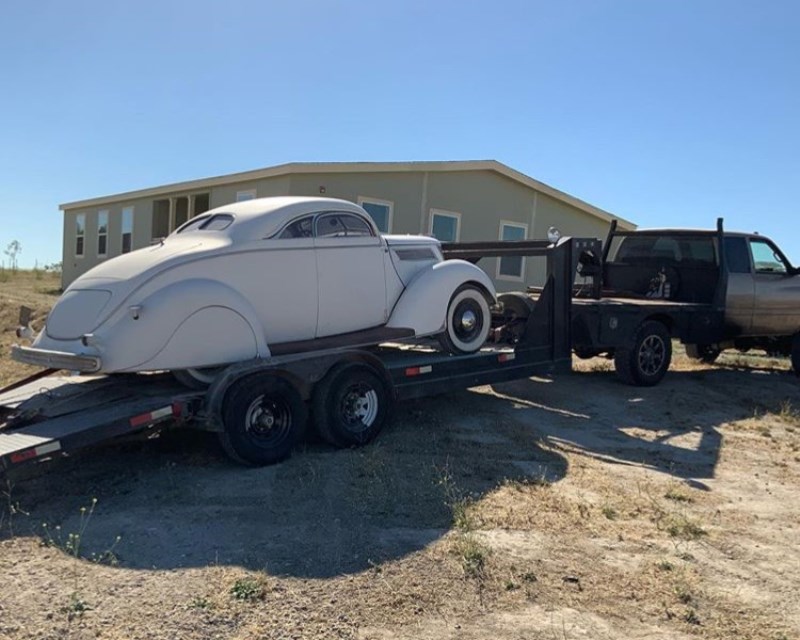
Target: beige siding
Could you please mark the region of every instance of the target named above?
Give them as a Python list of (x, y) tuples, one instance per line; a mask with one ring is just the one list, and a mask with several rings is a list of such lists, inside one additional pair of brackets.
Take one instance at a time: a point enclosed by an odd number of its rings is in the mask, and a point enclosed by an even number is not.
[(213, 187), (211, 191), (211, 196), (210, 207), (214, 208), (228, 204), (236, 201), (236, 192), (243, 191), (256, 190), (256, 197), (265, 197), (285, 195), (290, 195), (289, 185), (290, 181), (289, 176), (280, 176), (280, 177), (264, 179), (255, 181), (232, 183), (232, 184)]

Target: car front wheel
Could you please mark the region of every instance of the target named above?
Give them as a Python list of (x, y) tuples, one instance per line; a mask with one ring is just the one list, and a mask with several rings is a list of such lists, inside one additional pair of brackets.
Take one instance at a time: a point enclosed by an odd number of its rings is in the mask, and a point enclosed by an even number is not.
[(467, 354), (477, 352), (486, 342), (491, 326), (491, 315), (489, 305), (483, 292), (473, 285), (464, 285), (455, 291), (448, 305), (446, 316), (445, 331), (440, 335), (439, 340), (444, 349), (453, 354)]

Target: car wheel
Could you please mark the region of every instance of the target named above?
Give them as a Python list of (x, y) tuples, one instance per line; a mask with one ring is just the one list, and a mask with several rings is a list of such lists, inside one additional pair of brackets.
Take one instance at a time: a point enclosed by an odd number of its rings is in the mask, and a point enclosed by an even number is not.
[(670, 365), (672, 352), (671, 339), (668, 331), (663, 323), (656, 321), (645, 321), (638, 329), (631, 347), (620, 347), (615, 350), (614, 359), (616, 373), (625, 383), (637, 386), (652, 386), (658, 383), (665, 375)]
[(445, 350), (453, 354), (467, 354), (477, 352), (486, 342), (491, 326), (491, 315), (489, 305), (482, 290), (472, 285), (464, 285), (455, 291), (447, 307), (445, 330), (439, 337), (440, 343)]
[(711, 364), (715, 362), (721, 354), (722, 350), (712, 345), (704, 344), (695, 345), (691, 344), (685, 346), (685, 350), (688, 357), (709, 364)]
[(318, 384), (313, 393), (313, 420), (318, 433), (324, 440), (335, 446), (342, 447), (361, 446), (373, 440), (382, 429), (389, 415), (392, 398), (388, 385), (371, 367), (361, 364), (348, 364), (334, 369)]
[(220, 435), (221, 444), (229, 456), (240, 463), (259, 466), (275, 463), (289, 457), (293, 448), (302, 437), (308, 414), (306, 405), (297, 389), (285, 380), (271, 375), (253, 375), (234, 383), (223, 401), (222, 416), (224, 430)]
[(210, 367), (206, 368), (194, 368), (175, 370), (170, 371), (174, 378), (183, 385), (191, 389), (204, 389), (208, 388), (217, 376), (223, 369), (223, 367)]

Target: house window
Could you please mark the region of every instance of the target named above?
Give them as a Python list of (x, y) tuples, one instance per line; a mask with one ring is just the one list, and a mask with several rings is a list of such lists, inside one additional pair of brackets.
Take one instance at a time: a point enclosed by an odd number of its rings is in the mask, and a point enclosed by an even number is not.
[(132, 251), (132, 241), (133, 217), (134, 207), (126, 207), (122, 209), (122, 229), (121, 234), (122, 244), (121, 253), (126, 253)]
[(107, 255), (108, 233), (108, 221), (109, 213), (107, 209), (98, 211), (97, 253), (98, 257), (103, 257)]
[(153, 200), (152, 225), (151, 239), (156, 240), (167, 237), (170, 232), (170, 199)]
[(459, 235), (460, 219), (461, 213), (443, 211), (433, 209), (431, 213), (430, 234), (442, 242), (454, 242), (458, 241)]
[(191, 215), (193, 217), (205, 212), (210, 209), (210, 198), (208, 193), (203, 193), (195, 195), (193, 201), (193, 205)]
[(174, 219), (170, 226), (170, 232), (178, 228), (188, 221), (189, 217), (189, 198), (185, 196), (174, 198)]
[(393, 208), (393, 202), (375, 199), (359, 197), (358, 204), (368, 213), (375, 223), (378, 229), (382, 233), (390, 233), (391, 227)]
[[(521, 256), (509, 256), (498, 259), (497, 279), (522, 280), (525, 267), (525, 259)], [(528, 229), (527, 225), (518, 223), (506, 222), (501, 222), (499, 239), (503, 241), (521, 241), (526, 239)]]
[(81, 213), (76, 215), (76, 224), (75, 231), (76, 235), (75, 254), (76, 257), (84, 257), (85, 229), (85, 214)]
[(238, 191), (236, 193), (236, 197), (235, 201), (240, 202), (255, 199), (256, 197), (256, 189), (250, 189), (252, 190)]

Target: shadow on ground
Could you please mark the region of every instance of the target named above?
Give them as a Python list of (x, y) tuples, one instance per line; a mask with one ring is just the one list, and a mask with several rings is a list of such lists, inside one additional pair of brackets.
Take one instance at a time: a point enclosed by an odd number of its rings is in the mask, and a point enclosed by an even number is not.
[(98, 500), (82, 538), (82, 556), (100, 555), (112, 548), (122, 567), (144, 569), (236, 565), (277, 574), (322, 578), (363, 571), (371, 566), (418, 551), (451, 529), (453, 504), (467, 497), (480, 497), (506, 481), (545, 478), (555, 483), (567, 473), (565, 457), (542, 449), (532, 435), (514, 428), (513, 422), (484, 409), (488, 399), (467, 391), (397, 406), (396, 419), (377, 442), (361, 449), (338, 451), (319, 444), (309, 444), (284, 463), (260, 470), (230, 464), (207, 433), (177, 431), (163, 442), (105, 446), (70, 460), (57, 461), (12, 487), (12, 502), (31, 515), (15, 515), (14, 534), (61, 539), (85, 527), (79, 510)]
[(359, 450), (337, 451), (311, 443), (285, 463), (264, 469), (241, 468), (228, 462), (207, 433), (176, 433), (161, 443), (106, 446), (76, 458), (53, 463), (34, 478), (12, 480), (10, 505), (19, 505), (13, 529), (15, 535), (39, 535), (45, 542), (59, 524), (62, 538), (85, 527), (78, 510), (97, 498), (97, 506), (82, 536), (84, 554), (101, 554), (113, 546), (122, 567), (146, 569), (232, 565), (307, 578), (322, 578), (351, 573), (418, 551), (447, 533), (452, 523), (452, 504), (465, 497), (480, 498), (507, 480), (562, 479), (568, 471), (565, 452), (597, 457), (613, 463), (647, 466), (695, 483), (714, 476), (722, 442), (719, 425), (752, 416), (755, 410), (776, 410), (788, 397), (800, 404), (796, 378), (775, 372), (712, 369), (672, 373), (657, 387), (645, 389), (624, 386), (609, 372), (578, 373), (544, 381), (525, 380), (496, 386), (494, 392), (466, 391), (399, 405), (393, 423), (376, 443)]

